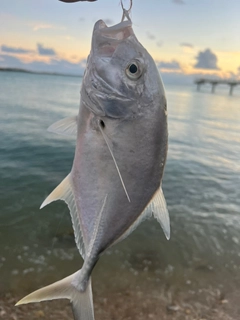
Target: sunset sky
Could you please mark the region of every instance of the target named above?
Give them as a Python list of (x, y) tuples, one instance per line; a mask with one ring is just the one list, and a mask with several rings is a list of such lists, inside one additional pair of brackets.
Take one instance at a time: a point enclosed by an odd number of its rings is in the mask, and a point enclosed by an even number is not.
[[(190, 81), (201, 74), (215, 75), (226, 78), (240, 78), (240, 0), (133, 0), (133, 7), (131, 15), (135, 33), (140, 41), (152, 55), (165, 79), (170, 82)], [(0, 67), (14, 67), (32, 70), (64, 73), (71, 74), (82, 74), (85, 66), (85, 60), (90, 50), (91, 36), (94, 23), (101, 18), (109, 25), (119, 23), (122, 12), (119, 0), (101, 0), (91, 3), (76, 3), (68, 4), (53, 0), (1, 0), (0, 5)], [(126, 8), (130, 0), (125, 0)]]

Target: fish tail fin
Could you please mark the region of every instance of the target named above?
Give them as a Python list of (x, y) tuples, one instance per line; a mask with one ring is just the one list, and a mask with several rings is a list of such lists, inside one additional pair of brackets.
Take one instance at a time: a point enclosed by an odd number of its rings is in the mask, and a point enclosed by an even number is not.
[(80, 270), (72, 275), (45, 287), (35, 291), (17, 302), (16, 306), (31, 303), (59, 299), (68, 299), (71, 301), (74, 318), (76, 320), (94, 320), (94, 313), (92, 292), (91, 279), (89, 279), (86, 287), (84, 291), (79, 290), (74, 284), (79, 276)]
[(85, 292), (80, 292), (80, 297), (76, 297), (78, 298), (72, 300), (72, 309), (74, 317), (75, 320), (94, 320), (94, 315), (93, 298), (92, 293), (91, 278), (90, 278), (87, 285)]

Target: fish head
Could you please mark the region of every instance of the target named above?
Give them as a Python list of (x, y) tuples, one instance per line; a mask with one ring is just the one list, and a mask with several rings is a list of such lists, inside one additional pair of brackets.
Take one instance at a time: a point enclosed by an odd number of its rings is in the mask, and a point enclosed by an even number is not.
[(93, 32), (91, 51), (88, 60), (83, 82), (81, 94), (86, 105), (90, 109), (97, 115), (113, 118), (129, 118), (136, 117), (145, 112), (145, 108), (161, 98), (161, 96), (165, 96), (163, 87), (159, 72), (152, 58), (145, 48), (138, 41), (134, 33), (131, 20), (124, 21), (111, 27), (107, 26), (104, 21), (100, 20), (95, 24)]

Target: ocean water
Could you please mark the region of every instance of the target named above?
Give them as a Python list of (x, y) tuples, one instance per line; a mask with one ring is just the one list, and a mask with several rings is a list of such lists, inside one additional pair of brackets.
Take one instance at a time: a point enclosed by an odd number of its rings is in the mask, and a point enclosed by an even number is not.
[[(127, 239), (109, 250), (103, 255), (94, 271), (94, 278), (101, 291), (125, 287), (132, 283), (144, 286), (147, 281), (155, 288), (162, 286), (182, 287), (186, 285), (195, 288), (206, 285), (234, 290), (240, 283), (240, 115), (240, 89), (236, 89), (233, 96), (228, 96), (228, 88), (219, 87), (214, 95), (208, 87), (202, 88), (201, 92), (197, 92), (194, 85), (189, 87), (166, 86), (169, 120), (169, 151), (163, 184), (163, 188), (170, 214), (172, 235), (170, 241), (166, 240), (160, 227), (155, 220), (146, 221)], [(81, 78), (9, 72), (0, 72), (0, 234), (0, 293), (9, 292), (25, 293), (66, 276), (80, 268), (82, 263), (74, 243), (69, 213), (66, 205), (60, 201), (53, 203), (40, 211), (39, 207), (44, 199), (61, 181), (70, 172), (74, 153), (75, 139), (56, 135), (46, 131), (47, 127), (57, 120), (77, 114), (78, 110)]]

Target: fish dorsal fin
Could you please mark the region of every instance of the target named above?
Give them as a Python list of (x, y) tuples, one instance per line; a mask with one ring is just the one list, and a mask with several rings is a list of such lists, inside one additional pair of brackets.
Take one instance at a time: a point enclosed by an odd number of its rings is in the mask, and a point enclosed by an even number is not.
[(154, 216), (160, 224), (162, 228), (167, 239), (168, 241), (170, 238), (170, 224), (169, 213), (167, 207), (166, 201), (161, 187), (160, 187), (155, 194), (152, 200), (149, 204), (147, 209), (152, 211), (150, 212), (152, 212)]
[(77, 123), (78, 117), (76, 116), (72, 117), (65, 118), (54, 123), (48, 128), (48, 131), (51, 132), (63, 135), (70, 136), (77, 136)]
[(82, 233), (80, 221), (74, 194), (72, 189), (71, 178), (71, 174), (69, 174), (52, 192), (45, 200), (42, 204), (40, 208), (41, 209), (52, 202), (58, 200), (62, 200), (66, 202), (70, 211), (73, 226), (75, 237), (76, 244), (80, 253), (84, 259), (85, 253), (85, 248), (84, 241)]

